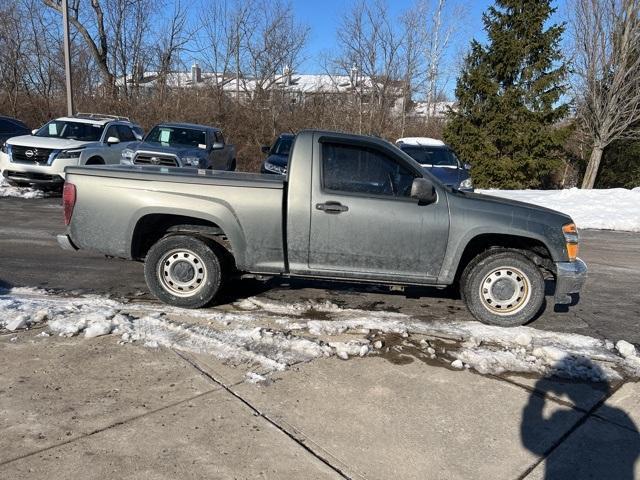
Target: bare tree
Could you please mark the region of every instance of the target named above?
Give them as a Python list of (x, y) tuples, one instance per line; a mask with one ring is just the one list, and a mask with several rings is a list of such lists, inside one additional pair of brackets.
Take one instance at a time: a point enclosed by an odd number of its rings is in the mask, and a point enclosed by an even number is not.
[[(104, 82), (108, 90), (114, 95), (116, 94), (115, 85), (115, 76), (109, 64), (109, 50), (111, 46), (108, 35), (104, 12), (102, 4), (99, 0), (90, 0), (90, 10), (93, 15), (80, 15), (84, 12), (82, 0), (69, 0), (69, 22), (80, 34), (89, 48), (94, 60), (103, 76)], [(62, 15), (62, 4), (61, 0), (43, 0), (44, 4)]]
[(242, 73), (251, 77), (255, 82), (255, 93), (259, 96), (270, 88), (283, 73), (286, 68), (293, 70), (297, 67), (301, 59), (301, 53), (307, 41), (309, 29), (306, 25), (297, 22), (293, 14), (293, 8), (290, 3), (279, 0), (250, 0), (244, 3), (251, 8), (251, 15), (245, 20), (244, 43), (239, 45), (239, 53)]
[(459, 5), (453, 6), (450, 0), (436, 0), (435, 6), (428, 16), (429, 22), (424, 25), (426, 38), (425, 47), (425, 62), (426, 66), (425, 81), (426, 119), (434, 117), (437, 102), (444, 97), (444, 84), (443, 77), (448, 69), (444, 59), (451, 44), (452, 36), (466, 14), (465, 9)]
[(402, 98), (403, 82), (406, 76), (402, 73), (403, 67), (402, 54), (403, 42), (406, 38), (401, 32), (397, 22), (389, 14), (389, 10), (383, 0), (377, 0), (373, 3), (357, 2), (343, 18), (337, 34), (340, 53), (333, 61), (336, 71), (350, 76), (357, 113), (358, 131), (380, 135), (385, 129), (390, 119), (390, 113), (398, 98)]
[(173, 12), (162, 29), (156, 47), (157, 56), (158, 76), (161, 99), (164, 99), (166, 88), (166, 83), (168, 75), (172, 70), (176, 64), (180, 62), (182, 53), (192, 38), (194, 32), (188, 31), (187, 26), (187, 10), (179, 0), (174, 4)]
[(574, 69), (577, 84), (578, 114), (585, 132), (591, 143), (592, 149), (581, 188), (593, 188), (599, 169), (603, 151), (612, 142), (620, 138), (640, 136), (640, 131), (637, 127), (640, 122), (640, 2), (636, 0), (574, 0), (573, 28), (575, 56)]
[(403, 14), (400, 21), (403, 31), (403, 36), (401, 48), (401, 56), (402, 62), (401, 66), (403, 79), (402, 94), (401, 131), (400, 135), (404, 138), (407, 120), (407, 115), (412, 107), (412, 101), (413, 95), (417, 93), (423, 84), (424, 64), (423, 50), (426, 42), (426, 32), (423, 27), (423, 18), (427, 16), (427, 6), (426, 2), (422, 1), (417, 3), (414, 7)]
[(129, 96), (129, 86), (137, 87), (140, 80), (139, 76), (142, 71), (148, 56), (149, 33), (151, 18), (151, 13), (153, 5), (152, 0), (105, 0), (105, 9), (107, 13), (107, 22), (111, 45), (109, 63), (115, 76), (124, 80), (118, 84), (119, 89), (125, 96)]
[(24, 87), (24, 77), (27, 58), (24, 39), (25, 33), (20, 29), (14, 26), (20, 23), (20, 18), (24, 13), (16, 3), (2, 2), (0, 10), (0, 84), (3, 95), (6, 99), (9, 110), (13, 116), (16, 116), (19, 96)]

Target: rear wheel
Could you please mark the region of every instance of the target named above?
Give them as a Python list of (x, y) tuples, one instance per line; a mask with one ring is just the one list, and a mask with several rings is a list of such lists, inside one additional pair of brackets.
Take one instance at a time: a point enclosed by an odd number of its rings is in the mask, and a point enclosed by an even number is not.
[(171, 305), (186, 308), (199, 308), (205, 306), (213, 300), (220, 288), (222, 281), (222, 259), (207, 241), (197, 237), (185, 235), (175, 235), (163, 238), (151, 247), (145, 260), (145, 278), (150, 291), (160, 300)]
[(495, 249), (479, 255), (470, 262), (465, 269), (461, 278), (461, 293), (469, 310), (475, 318), (484, 323), (502, 326), (513, 326), (525, 324), (537, 316), (542, 310), (544, 303), (545, 284), (541, 271), (531, 260), (521, 253), (513, 250)]
[(230, 166), (229, 170), (231, 171), (235, 171), (236, 169), (236, 159), (233, 159)]

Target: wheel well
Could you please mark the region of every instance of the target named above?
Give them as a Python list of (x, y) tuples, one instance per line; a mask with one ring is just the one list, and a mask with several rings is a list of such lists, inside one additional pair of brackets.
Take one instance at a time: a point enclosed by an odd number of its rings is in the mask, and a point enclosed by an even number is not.
[(192, 234), (213, 240), (220, 245), (232, 256), (232, 251), (230, 243), (224, 232), (219, 226), (212, 222), (197, 218), (185, 216), (165, 214), (151, 214), (143, 217), (137, 223), (133, 233), (131, 247), (131, 255), (133, 259), (140, 260), (144, 259), (150, 248), (159, 240), (169, 234)]
[(466, 246), (464, 251), (460, 259), (456, 273), (455, 280), (457, 282), (465, 268), (472, 259), (483, 252), (492, 248), (506, 248), (519, 251), (528, 257), (537, 265), (553, 273), (554, 271), (554, 266), (551, 254), (545, 244), (538, 240), (526, 237), (503, 234), (484, 234), (473, 238)]
[(89, 158), (86, 163), (85, 165), (104, 165), (105, 163), (103, 159), (101, 157), (97, 156), (92, 156), (94, 157)]

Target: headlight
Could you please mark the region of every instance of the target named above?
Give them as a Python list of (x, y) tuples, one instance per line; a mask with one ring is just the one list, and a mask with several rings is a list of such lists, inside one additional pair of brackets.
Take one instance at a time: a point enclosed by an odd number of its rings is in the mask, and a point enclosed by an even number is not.
[(283, 175), (285, 175), (287, 171), (287, 168), (282, 166), (276, 165), (272, 163), (268, 162), (265, 162), (264, 166), (266, 170)]
[(473, 187), (473, 183), (471, 178), (467, 178), (460, 183), (459, 188), (460, 189), (472, 189)]
[(566, 244), (567, 251), (570, 261), (574, 261), (577, 259), (579, 250), (579, 236), (576, 225), (574, 223), (570, 223), (563, 226), (562, 229)]
[(188, 166), (199, 167), (200, 165), (201, 159), (198, 157), (193, 156), (189, 156), (187, 157), (182, 157), (181, 159), (182, 163), (184, 166)]
[(133, 159), (135, 154), (134, 150), (133, 150), (126, 148), (122, 150), (120, 163), (122, 164), (126, 164), (130, 165), (133, 164)]
[(60, 151), (56, 157), (58, 159), (79, 159), (81, 155), (82, 151), (83, 150), (74, 149), (76, 150), (64, 150)]
[(5, 141), (4, 143), (3, 141), (1, 148), (0, 146), (0, 151), (3, 153), (8, 154), (8, 146)]

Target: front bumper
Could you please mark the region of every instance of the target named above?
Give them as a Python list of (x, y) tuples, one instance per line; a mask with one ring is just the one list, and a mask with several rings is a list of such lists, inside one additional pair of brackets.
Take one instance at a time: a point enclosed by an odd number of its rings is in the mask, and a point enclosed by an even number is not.
[(35, 172), (20, 171), (8, 169), (5, 169), (2, 174), (7, 179), (14, 182), (22, 184), (45, 186), (54, 187), (61, 186), (64, 182), (64, 178), (61, 176), (56, 174), (52, 175), (47, 173)]
[(579, 258), (572, 262), (556, 262), (556, 277), (555, 300), (555, 304), (568, 304), (572, 303), (571, 294), (579, 293), (585, 283), (587, 276), (587, 265)]

